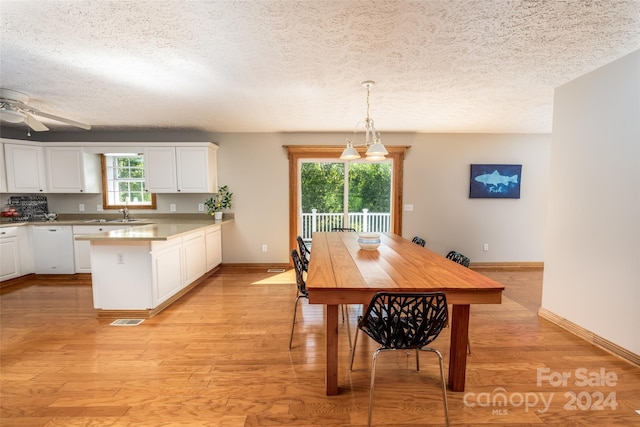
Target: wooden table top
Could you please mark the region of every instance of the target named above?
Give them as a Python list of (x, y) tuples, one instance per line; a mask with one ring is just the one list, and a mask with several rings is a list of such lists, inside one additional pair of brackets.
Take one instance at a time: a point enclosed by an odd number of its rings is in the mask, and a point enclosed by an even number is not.
[(392, 233), (381, 233), (381, 244), (377, 250), (362, 250), (357, 242), (358, 233), (332, 233), (314, 233), (313, 238), (307, 287), (310, 293), (309, 302), (321, 304), (343, 304), (368, 303), (376, 292), (383, 291), (427, 292), (442, 291), (446, 293), (449, 304), (500, 304), (503, 285), (481, 274), (447, 259), (443, 256)]

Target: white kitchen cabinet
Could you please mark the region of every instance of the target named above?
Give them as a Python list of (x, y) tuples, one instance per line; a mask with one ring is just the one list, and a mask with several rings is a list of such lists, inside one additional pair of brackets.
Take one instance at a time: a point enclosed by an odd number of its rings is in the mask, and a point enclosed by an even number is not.
[(4, 149), (4, 144), (0, 142), (0, 193), (5, 193), (8, 191), (7, 186), (7, 180), (6, 169)]
[(190, 284), (201, 276), (206, 273), (207, 269), (205, 241), (205, 231), (202, 230), (183, 237), (183, 265), (184, 267), (183, 286)]
[(147, 186), (147, 191), (158, 193), (211, 193), (217, 191), (217, 146), (213, 144), (204, 144), (206, 145), (188, 146), (153, 147), (145, 147), (144, 152), (145, 178)]
[(27, 226), (22, 226), (17, 228), (18, 239), (19, 253), (20, 271), (20, 275), (31, 274), (35, 272), (35, 267), (34, 263), (32, 238), (31, 227)]
[(101, 193), (101, 171), (100, 158), (98, 154), (90, 153), (85, 153), (82, 147), (47, 147), (45, 150), (46, 167), (47, 173), (48, 191), (52, 193)]
[(183, 251), (181, 238), (164, 242), (151, 242), (152, 283), (153, 291), (152, 297), (154, 307), (165, 301), (181, 289), (184, 285), (183, 276), (183, 272), (182, 255)]
[(0, 227), (0, 281), (7, 280), (35, 272), (30, 234), (31, 235), (30, 227), (22, 226), (18, 227)]
[(7, 190), (11, 193), (43, 193), (47, 191), (45, 162), (44, 157), (44, 150), (42, 146), (31, 145), (5, 144), (5, 157), (7, 180)]
[(210, 226), (205, 229), (206, 268), (206, 270), (210, 271), (222, 262), (222, 252), (221, 229), (221, 225), (216, 225)]
[(90, 241), (86, 240), (76, 240), (75, 237), (79, 235), (95, 234), (124, 228), (128, 228), (131, 226), (119, 225), (74, 225), (72, 229), (74, 240), (74, 249), (75, 271), (77, 273), (91, 273), (91, 250)]
[[(153, 310), (171, 301), (207, 274), (206, 230), (210, 226), (195, 227), (189, 232), (180, 231), (175, 237), (170, 237), (166, 240), (144, 240), (98, 236), (84, 236), (79, 239), (91, 241), (91, 255), (92, 283), (94, 298), (94, 308), (102, 310)], [(211, 231), (214, 236), (221, 231), (218, 223)]]
[(147, 191), (153, 193), (177, 193), (176, 163), (176, 155), (174, 146), (169, 147), (145, 147), (143, 154), (144, 158), (144, 166), (146, 186)]
[(213, 193), (217, 191), (217, 146), (210, 144), (202, 147), (176, 147), (177, 181), (177, 186), (178, 192), (187, 193)]
[(8, 280), (17, 277), (21, 275), (20, 262), (20, 255), (18, 239), (17, 227), (4, 227), (0, 229), (0, 281)]

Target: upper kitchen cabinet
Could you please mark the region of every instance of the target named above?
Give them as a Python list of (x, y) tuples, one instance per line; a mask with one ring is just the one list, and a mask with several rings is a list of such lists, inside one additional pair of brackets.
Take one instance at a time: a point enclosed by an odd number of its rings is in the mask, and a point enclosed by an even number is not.
[(149, 192), (160, 193), (211, 193), (217, 191), (217, 146), (209, 143), (205, 143), (198, 145), (183, 145), (167, 147), (145, 147), (144, 152), (145, 178)]
[(217, 191), (217, 146), (210, 144), (208, 146), (200, 147), (176, 147), (177, 181), (179, 192), (194, 193), (212, 193)]
[(11, 193), (43, 193), (47, 191), (44, 153), (43, 146), (23, 144), (4, 144), (7, 181), (7, 190)]
[(45, 152), (49, 192), (54, 193), (101, 193), (101, 168), (99, 155), (91, 153), (85, 153), (82, 147), (46, 147)]
[(147, 192), (160, 193), (173, 193), (177, 192), (176, 166), (176, 155), (174, 146), (166, 147), (145, 147), (143, 152), (144, 160), (144, 167), (146, 186)]
[(6, 172), (6, 168), (4, 150), (4, 144), (0, 142), (0, 193), (5, 193), (8, 191), (7, 187)]

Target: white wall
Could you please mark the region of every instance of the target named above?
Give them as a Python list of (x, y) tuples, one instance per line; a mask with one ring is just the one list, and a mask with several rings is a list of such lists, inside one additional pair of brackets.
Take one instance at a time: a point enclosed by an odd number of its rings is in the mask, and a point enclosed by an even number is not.
[[(475, 262), (540, 262), (544, 260), (544, 233), (546, 217), (550, 139), (550, 135), (390, 134), (383, 135), (387, 145), (411, 145), (405, 161), (404, 204), (414, 204), (414, 212), (404, 212), (403, 235), (409, 238), (418, 234), (426, 239), (430, 248), (443, 254), (453, 249), (463, 252)], [(345, 139), (343, 134), (295, 134), (220, 134), (216, 136), (219, 146), (219, 181), (230, 185), (234, 192), (236, 222), (223, 233), (224, 262), (288, 262), (288, 159), (283, 145), (338, 145)], [(468, 199), (470, 163), (514, 163), (523, 165), (521, 199), (502, 200)], [(264, 242), (270, 251), (266, 254), (259, 252)], [(483, 242), (489, 244), (489, 251), (482, 251)]]
[(640, 199), (640, 50), (609, 64), (556, 89), (555, 96), (550, 188), (542, 307), (636, 354), (640, 353)]
[[(543, 240), (546, 217), (546, 202), (548, 182), (550, 135), (480, 134), (419, 134), (414, 136), (405, 161), (404, 204), (414, 204), (414, 212), (404, 212), (403, 235), (407, 237), (418, 235), (426, 239), (429, 247), (437, 252), (444, 254), (453, 249), (463, 253), (474, 262), (540, 262), (544, 260)], [(521, 199), (469, 199), (470, 163), (489, 164), (522, 164)], [(485, 243), (489, 244), (489, 251), (482, 251)]]

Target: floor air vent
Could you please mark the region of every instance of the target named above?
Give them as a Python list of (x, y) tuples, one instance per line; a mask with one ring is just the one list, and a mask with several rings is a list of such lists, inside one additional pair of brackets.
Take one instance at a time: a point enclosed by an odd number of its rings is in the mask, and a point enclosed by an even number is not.
[(285, 272), (285, 269), (281, 268), (271, 268), (273, 269), (268, 269), (267, 272), (272, 273), (281, 273)]
[(109, 324), (112, 326), (136, 326), (140, 324), (145, 320), (143, 319), (118, 319)]

